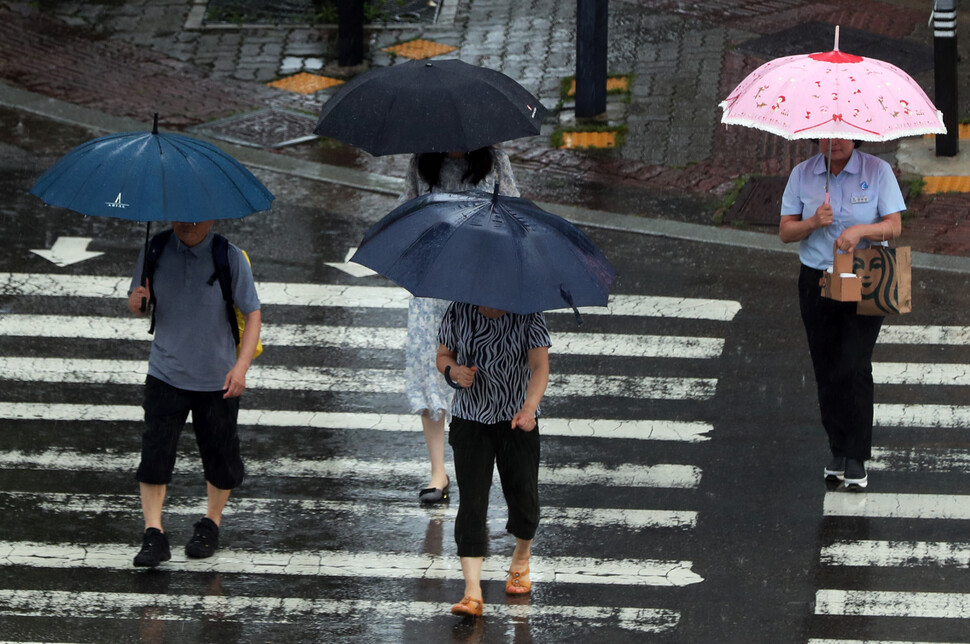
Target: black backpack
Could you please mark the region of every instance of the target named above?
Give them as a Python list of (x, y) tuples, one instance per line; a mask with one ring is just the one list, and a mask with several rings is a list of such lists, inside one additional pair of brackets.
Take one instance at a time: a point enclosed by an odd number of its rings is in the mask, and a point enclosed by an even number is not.
[[(212, 247), (212, 255), (215, 267), (215, 271), (206, 283), (211, 286), (218, 279), (226, 306), (227, 317), (235, 345), (239, 346), (240, 338), (235, 306), (232, 295), (231, 274), (228, 257), (229, 244), (226, 238), (218, 234), (213, 234)], [(156, 302), (152, 286), (154, 273), (160, 255), (174, 232), (171, 228), (155, 235), (151, 238), (146, 256), (143, 277), (149, 280), (151, 319), (149, 333), (153, 333), (155, 326), (155, 312)]]

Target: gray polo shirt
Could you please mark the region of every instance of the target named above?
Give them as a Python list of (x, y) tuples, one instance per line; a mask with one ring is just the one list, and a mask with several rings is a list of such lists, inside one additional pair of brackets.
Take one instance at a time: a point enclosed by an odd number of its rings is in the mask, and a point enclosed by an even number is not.
[[(208, 284), (215, 271), (212, 255), (212, 232), (195, 247), (187, 247), (173, 234), (160, 254), (155, 270), (152, 288), (156, 298), (156, 326), (149, 359), (149, 374), (177, 388), (195, 391), (218, 391), (222, 389), (226, 375), (236, 362), (236, 353), (232, 333), (218, 279)], [(228, 256), (231, 274), (234, 303), (245, 314), (258, 310), (260, 305), (249, 263), (237, 247), (230, 243)], [(141, 282), (144, 247), (137, 262), (129, 293)]]

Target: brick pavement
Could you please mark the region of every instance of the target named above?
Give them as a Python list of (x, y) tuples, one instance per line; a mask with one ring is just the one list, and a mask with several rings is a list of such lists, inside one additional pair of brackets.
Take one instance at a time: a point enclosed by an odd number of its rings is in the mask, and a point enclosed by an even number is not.
[[(808, 143), (792, 142), (745, 128), (720, 126), (718, 102), (749, 72), (764, 61), (736, 50), (738, 43), (815, 19), (929, 44), (928, 10), (915, 0), (714, 0), (702, 3), (679, 0), (613, 0), (610, 4), (609, 72), (633, 74), (629, 102), (611, 98), (607, 122), (627, 126), (626, 144), (617, 150), (592, 152), (551, 149), (548, 141), (556, 120), (571, 116), (558, 97), (560, 79), (574, 74), (574, 4), (557, 0), (459, 0), (452, 25), (368, 30), (368, 55), (372, 66), (393, 64), (396, 59), (381, 48), (420, 36), (459, 48), (456, 54), (466, 61), (502, 70), (536, 93), (552, 113), (540, 136), (511, 142), (506, 146), (519, 166), (536, 178), (522, 190), (555, 201), (556, 181), (543, 181), (544, 177), (621, 187), (644, 195), (690, 193), (708, 205), (691, 215), (699, 222), (710, 222), (715, 205), (746, 175), (784, 175), (811, 151)], [(266, 88), (265, 82), (299, 71), (321, 72), (333, 64), (333, 33), (311, 28), (275, 28), (190, 31), (185, 27), (192, 0), (123, 0), (101, 4), (62, 0), (41, 11), (36, 3), (0, 2), (0, 78), (27, 89), (119, 115), (147, 120), (156, 109), (165, 127), (184, 128), (261, 107), (285, 107), (315, 114), (326, 93), (307, 96)], [(918, 218), (953, 218), (952, 194), (913, 201)], [(403, 159), (356, 156), (353, 163), (376, 172), (403, 174)], [(322, 160), (330, 158), (312, 146), (282, 151)], [(956, 225), (928, 225), (922, 230), (944, 230), (951, 236)], [(891, 156), (894, 145), (885, 144), (868, 149)], [(962, 106), (970, 97), (961, 92)]]

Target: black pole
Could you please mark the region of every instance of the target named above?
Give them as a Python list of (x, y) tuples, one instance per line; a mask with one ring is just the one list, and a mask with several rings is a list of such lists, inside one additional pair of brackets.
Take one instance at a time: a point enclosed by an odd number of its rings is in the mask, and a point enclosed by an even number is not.
[(577, 0), (577, 27), (575, 115), (582, 118), (595, 116), (606, 111), (607, 53), (607, 34), (608, 0)]
[(362, 64), (364, 57), (364, 0), (338, 0), (337, 7), (339, 16), (338, 23), (338, 43), (337, 50), (338, 66), (343, 67), (352, 67)]
[(935, 103), (938, 110), (942, 111), (944, 124), (947, 130), (945, 135), (936, 134), (936, 156), (956, 156), (959, 151), (959, 139), (957, 75), (956, 0), (936, 0), (934, 11), (934, 22)]

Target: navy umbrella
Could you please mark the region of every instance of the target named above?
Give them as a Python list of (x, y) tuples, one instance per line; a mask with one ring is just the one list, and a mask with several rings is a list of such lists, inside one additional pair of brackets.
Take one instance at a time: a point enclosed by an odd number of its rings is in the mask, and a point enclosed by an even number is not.
[(566, 220), (543, 210), (529, 200), (497, 195), (478, 190), (456, 193), (428, 193), (404, 203), (370, 228), (351, 260), (375, 270), (417, 296), (465, 302), (521, 314), (583, 306), (606, 306), (610, 289), (617, 273), (604, 255), (582, 231)]
[(415, 60), (398, 65), (373, 69), (356, 77), (341, 87), (324, 105), (314, 132), (359, 147), (374, 155), (437, 152), (467, 152), (505, 141), (538, 134), (546, 110), (535, 97), (513, 79), (498, 71), (465, 63), (456, 59), (431, 61)]
[(113, 217), (146, 223), (146, 261), (151, 221), (199, 222), (214, 219), (240, 218), (252, 213), (269, 209), (274, 197), (252, 173), (236, 160), (211, 144), (183, 135), (158, 132), (158, 117), (156, 113), (152, 132), (132, 132), (112, 134), (89, 141), (75, 148), (62, 157), (35, 182), (30, 192), (48, 204), (66, 208), (85, 215)]

